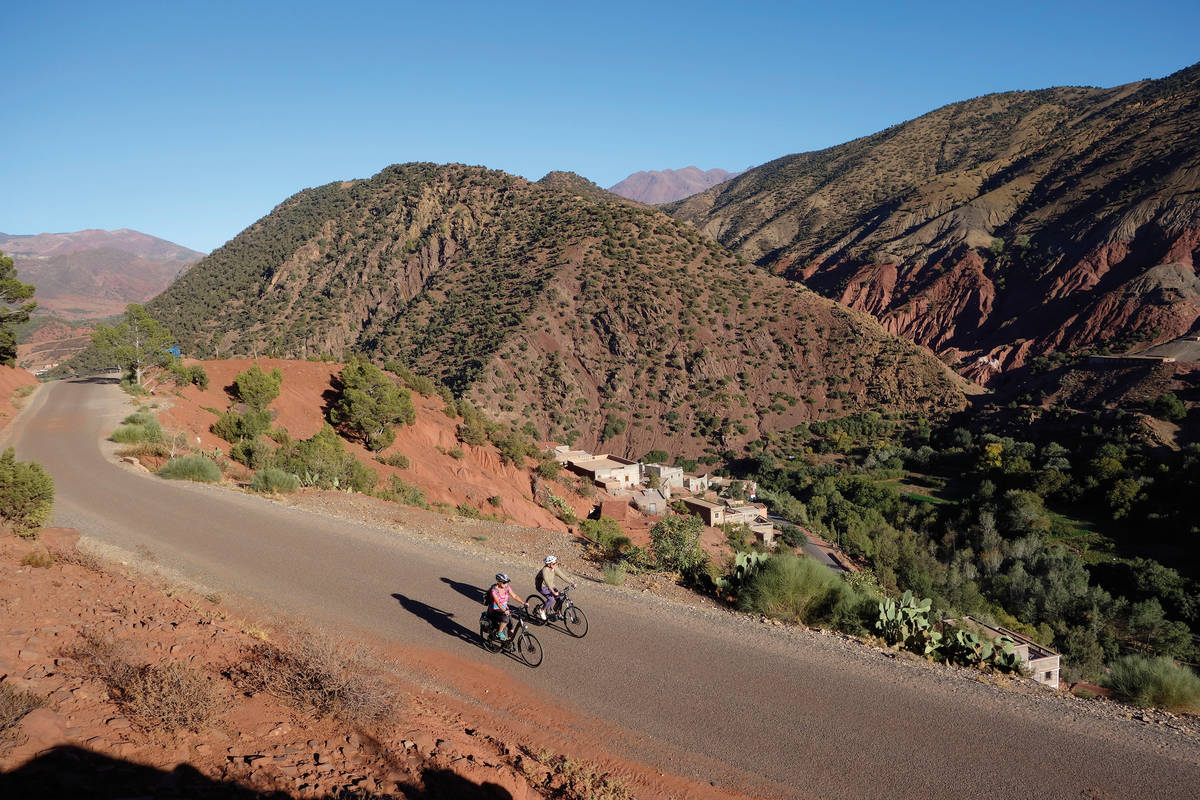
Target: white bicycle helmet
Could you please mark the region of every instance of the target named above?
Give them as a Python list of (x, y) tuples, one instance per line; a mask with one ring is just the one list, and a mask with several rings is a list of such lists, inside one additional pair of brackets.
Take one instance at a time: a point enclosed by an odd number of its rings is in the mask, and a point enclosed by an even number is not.
[(544, 560), (545, 565), (551, 565), (557, 562), (557, 557), (553, 555), (548, 555)]
[(504, 573), (497, 573), (495, 576), (496, 581), (500, 583), (509, 583), (510, 581), (509, 576)]

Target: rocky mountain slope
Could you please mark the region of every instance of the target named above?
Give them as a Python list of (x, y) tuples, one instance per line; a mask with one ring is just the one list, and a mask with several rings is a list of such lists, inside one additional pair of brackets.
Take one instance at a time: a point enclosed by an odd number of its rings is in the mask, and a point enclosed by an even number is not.
[(37, 287), (36, 298), (40, 315), (51, 314), (70, 319), (96, 318), (120, 313), (128, 303), (142, 303), (160, 293), (178, 274), (201, 258), (203, 254), (137, 231), (122, 229), (117, 231), (90, 230), (68, 233), (25, 235), (0, 234), (0, 250), (13, 257), (20, 279)]
[(305, 357), (360, 348), (381, 360), (396, 358), (452, 387), (501, 418), (532, 426), (539, 435), (638, 456), (657, 446), (681, 456), (736, 449), (768, 432), (863, 408), (933, 411), (962, 405), (963, 391), (953, 374), (924, 350), (889, 335), (865, 314), (848, 311), (797, 285), (740, 262), (716, 243), (659, 211), (578, 193), (573, 182), (537, 184), (500, 172), (458, 165), (410, 164), (390, 167), (370, 179), (337, 183), (298, 193), (185, 274), (147, 307), (172, 330), (190, 355)]
[(608, 189), (610, 192), (645, 204), (661, 204), (685, 198), (728, 180), (736, 174), (717, 168), (703, 171), (693, 165), (677, 170), (638, 171)]
[(1194, 329), (1200, 306), (1200, 279), (1195, 275), (1200, 236), (1200, 71), (1200, 64), (1166, 77), (1107, 89), (1071, 87), (990, 95), (947, 106), (919, 118), (844, 145), (780, 158), (668, 209), (748, 259), (876, 316), (887, 329), (939, 351), (967, 374), (986, 382), (1042, 353), (1166, 341)]

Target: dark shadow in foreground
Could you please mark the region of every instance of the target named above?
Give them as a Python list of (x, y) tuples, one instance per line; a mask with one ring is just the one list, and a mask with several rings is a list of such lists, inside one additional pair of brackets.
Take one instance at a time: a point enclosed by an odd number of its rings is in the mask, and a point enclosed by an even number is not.
[[(0, 773), (0, 798), (87, 798), (97, 800), (114, 800), (131, 797), (230, 800), (290, 800), (294, 795), (284, 791), (255, 790), (234, 780), (224, 781), (209, 778), (187, 763), (168, 771), (133, 763), (74, 746), (59, 746), (43, 752), (10, 772)], [(424, 768), (417, 783), (400, 783), (396, 793), (373, 793), (349, 786), (334, 788), (319, 800), (403, 798), (409, 800), (512, 800), (511, 792), (492, 782), (477, 784), (449, 770)]]

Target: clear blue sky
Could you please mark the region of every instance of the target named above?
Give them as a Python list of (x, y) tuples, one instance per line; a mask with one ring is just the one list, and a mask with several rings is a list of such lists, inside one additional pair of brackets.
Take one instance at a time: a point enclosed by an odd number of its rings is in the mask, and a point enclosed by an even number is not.
[(607, 187), (637, 170), (684, 167), (742, 169), (790, 153), (836, 145), (959, 100), (991, 92), (1065, 85), (1109, 86), (1170, 73), (1200, 60), (1200, 1), (985, 3), (669, 2), (320, 2), (76, 2), (15, 0), (1, 16), (0, 96), (5, 114), (0, 133), (0, 231), (17, 234), (129, 227), (203, 251), (218, 247), (295, 191), (335, 180), (369, 176), (392, 162), (427, 161), (479, 164), (536, 179), (553, 169), (573, 170)]

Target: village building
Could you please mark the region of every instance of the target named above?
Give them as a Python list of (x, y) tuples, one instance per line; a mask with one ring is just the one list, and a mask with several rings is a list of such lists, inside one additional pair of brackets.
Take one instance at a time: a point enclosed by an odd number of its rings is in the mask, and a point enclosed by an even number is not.
[(725, 523), (726, 505), (695, 497), (681, 499), (687, 509), (688, 513), (698, 516), (708, 527), (719, 527)]
[(672, 488), (684, 489), (684, 475), (682, 467), (671, 466), (660, 464), (645, 464), (643, 468), (647, 481), (651, 475), (658, 479), (659, 487), (668, 491)]
[(989, 638), (996, 639), (1002, 636), (1007, 637), (1013, 641), (1013, 649), (1023, 668), (1032, 679), (1051, 688), (1058, 689), (1060, 685), (1061, 671), (1061, 657), (1059, 653), (1034, 641), (1027, 636), (1005, 628), (985, 623), (967, 614), (957, 622), (966, 623), (968, 627), (977, 629)]
[(685, 474), (683, 477), (682, 488), (686, 491), (698, 494), (707, 491), (710, 487), (710, 482), (709, 475), (694, 476)]
[(568, 469), (591, 480), (608, 491), (613, 492), (631, 488), (641, 482), (641, 463), (605, 454), (586, 458), (571, 458), (566, 461)]
[(656, 489), (647, 489), (633, 495), (633, 503), (636, 508), (644, 513), (652, 515), (661, 515), (667, 511), (670, 500), (669, 496)]

